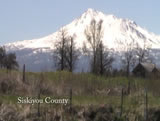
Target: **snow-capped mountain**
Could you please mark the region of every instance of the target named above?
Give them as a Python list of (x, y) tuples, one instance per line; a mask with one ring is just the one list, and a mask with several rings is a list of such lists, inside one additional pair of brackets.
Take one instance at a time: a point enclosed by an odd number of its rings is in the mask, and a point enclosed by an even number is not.
[[(102, 26), (104, 34), (102, 39), (104, 44), (105, 45), (109, 48), (112, 49), (112, 48), (116, 50), (119, 49), (117, 45), (117, 40), (123, 41), (124, 42), (128, 42), (132, 40), (134, 38), (137, 43), (142, 46), (143, 46), (144, 39), (148, 44), (152, 45), (152, 48), (158, 51), (160, 48), (160, 36), (158, 36), (153, 33), (149, 32), (145, 29), (136, 24), (135, 22), (128, 19), (126, 19), (118, 18), (113, 15), (106, 15), (101, 12), (91, 9), (89, 9), (79, 17), (69, 24), (63, 27), (67, 32), (68, 37), (69, 36), (75, 36), (76, 47), (82, 48), (84, 42), (86, 44), (86, 40), (84, 32), (86, 28), (90, 25), (91, 22), (94, 18), (98, 23), (101, 19), (103, 22)], [(58, 36), (59, 36), (58, 32), (61, 30), (58, 30), (58, 31), (52, 34), (42, 38), (30, 40), (16, 41), (18, 42), (10, 43), (5, 45), (7, 50), (16, 52), (18, 59), (18, 60), (20, 64), (27, 63), (29, 71), (30, 70), (39, 71), (45, 69), (46, 71), (49, 67), (54, 64), (50, 64), (53, 63), (52, 54), (54, 47), (55, 42), (58, 41)], [(79, 63), (84, 63), (88, 64), (86, 60), (83, 57), (83, 61), (79, 59)], [(83, 68), (82, 68), (79, 70), (87, 70)], [(35, 67), (37, 66), (38, 68)]]

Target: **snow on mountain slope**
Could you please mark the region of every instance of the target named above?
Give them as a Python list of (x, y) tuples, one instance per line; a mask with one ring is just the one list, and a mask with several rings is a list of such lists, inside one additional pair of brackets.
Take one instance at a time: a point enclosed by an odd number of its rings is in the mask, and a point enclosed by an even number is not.
[[(126, 41), (130, 41), (133, 37), (141, 46), (143, 42), (143, 40), (145, 40), (152, 45), (152, 48), (160, 48), (160, 36), (156, 36), (155, 34), (151, 33), (137, 25), (135, 22), (127, 19), (124, 19), (118, 18), (112, 15), (106, 15), (101, 12), (92, 9), (88, 9), (88, 10), (77, 19), (76, 19), (71, 23), (63, 27), (67, 30), (68, 36), (71, 36), (76, 35), (76, 40), (77, 46), (82, 47), (83, 43), (86, 39), (84, 33), (84, 31), (86, 28), (90, 23), (92, 19), (94, 19), (98, 22), (99, 20), (103, 20), (103, 25), (104, 35), (103, 40), (104, 44), (108, 46), (110, 48), (116, 48), (117, 40)], [(37, 48), (48, 48), (52, 49), (54, 48), (54, 44), (57, 40), (58, 36), (58, 31), (48, 36), (38, 39), (28, 40), (20, 41), (12, 43), (7, 44), (6, 47), (12, 49)]]
[[(95, 19), (97, 23), (99, 20), (103, 20), (103, 25), (102, 25), (104, 33), (103, 38), (103, 42), (108, 48), (112, 48), (116, 50), (120, 50), (118, 46), (117, 41), (129, 42), (130, 41), (134, 38), (136, 42), (143, 46), (143, 42), (146, 41), (152, 48), (156, 50), (157, 54), (159, 52), (160, 48), (160, 36), (158, 36), (153, 33), (149, 32), (145, 29), (136, 24), (135, 22), (128, 19), (126, 19), (118, 18), (113, 15), (106, 15), (101, 12), (91, 9), (89, 9), (79, 17), (69, 24), (63, 27), (67, 32), (68, 37), (69, 36), (76, 36), (75, 40), (76, 44), (76, 48), (77, 47), (81, 48), (86, 40), (84, 32), (86, 28), (90, 25), (91, 20)], [(58, 31), (52, 34), (42, 38), (37, 39), (29, 40), (18, 41), (13, 43), (9, 43), (5, 45), (7, 50), (16, 52), (18, 59), (18, 60), (22, 66), (23, 63), (28, 63), (28, 64), (32, 69), (29, 70), (33, 70), (36, 68), (35, 65), (38, 67), (36, 71), (41, 69), (45, 67), (46, 68), (50, 67), (51, 63), (53, 64), (52, 54), (54, 47), (55, 42), (58, 40), (59, 33), (58, 35), (59, 29)], [(88, 64), (86, 60), (85, 60), (82, 56), (83, 60), (79, 60), (79, 63), (82, 63), (84, 59), (86, 63), (84, 67)], [(158, 61), (160, 58), (160, 54), (157, 59)], [(79, 69), (82, 70), (86, 70), (83, 68)], [(152, 55), (154, 56), (154, 52)], [(43, 65), (43, 67), (41, 66), (39, 65)], [(42, 58), (45, 57), (44, 59)]]

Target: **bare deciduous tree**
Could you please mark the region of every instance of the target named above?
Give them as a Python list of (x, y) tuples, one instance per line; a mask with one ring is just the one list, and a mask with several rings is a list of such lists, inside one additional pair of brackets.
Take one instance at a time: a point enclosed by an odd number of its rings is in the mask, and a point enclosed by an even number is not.
[(109, 54), (109, 50), (104, 46), (102, 41), (101, 41), (98, 47), (97, 52), (98, 50), (97, 55), (98, 53), (97, 58), (97, 62), (96, 60), (97, 64), (95, 65), (98, 65), (99, 69), (98, 68), (99, 74), (103, 75), (105, 72), (110, 70), (112, 66), (112, 62), (114, 61), (113, 57), (110, 55)]
[(96, 73), (97, 73), (96, 70), (97, 72), (96, 62), (97, 52), (97, 48), (99, 45), (100, 44), (103, 33), (102, 26), (103, 21), (101, 19), (97, 24), (96, 21), (93, 19), (91, 22), (90, 26), (87, 27), (85, 31), (85, 35), (88, 43), (92, 50), (92, 56), (93, 56), (91, 64), (91, 72)]
[(76, 62), (78, 58), (79, 52), (77, 48), (75, 46), (74, 37), (69, 37), (67, 36), (67, 32), (66, 30), (62, 28), (60, 32), (59, 33), (59, 38), (60, 36), (58, 43), (57, 41), (55, 48), (56, 46), (56, 48), (54, 52), (54, 58), (56, 62), (57, 63), (55, 63), (59, 71), (60, 70), (69, 70), (71, 73), (75, 67)]
[(67, 37), (67, 33), (65, 29), (63, 27), (59, 32), (58, 38), (59, 36), (58, 40), (59, 39), (57, 43), (55, 45), (54, 57), (56, 68), (57, 66), (57, 69), (62, 71), (62, 70), (66, 69), (67, 65), (65, 59), (66, 51)]
[(78, 50), (75, 46), (74, 37), (69, 37), (67, 41), (66, 48), (66, 52), (65, 57), (67, 64), (67, 66), (69, 71), (72, 72), (75, 67), (75, 65), (79, 55), (79, 51)]
[(147, 43), (146, 39), (145, 41), (144, 39), (141, 47), (139, 43), (136, 44), (136, 54), (138, 58), (138, 61), (139, 63), (144, 62), (151, 60), (149, 57), (150, 47), (151, 49), (151, 44)]
[(88, 50), (85, 44), (83, 50), (84, 51), (88, 53), (92, 52), (91, 53), (90, 55), (92, 56), (91, 61), (91, 72), (96, 74), (100, 74), (102, 75), (107, 71), (105, 70), (109, 70), (109, 68), (110, 68), (113, 61), (113, 59), (110, 55), (109, 57), (109, 52), (105, 46), (103, 45), (102, 38), (104, 33), (102, 28), (102, 24), (103, 22), (101, 19), (98, 23), (93, 19), (91, 22), (90, 26), (87, 27), (85, 31), (85, 35), (87, 40), (87, 44), (89, 44), (89, 48), (92, 48), (90, 52), (89, 49)]
[(133, 67), (135, 65), (136, 61), (135, 47), (136, 45), (135, 40), (133, 38), (129, 41), (125, 41), (125, 42), (120, 41), (119, 43), (122, 48), (122, 50), (124, 53), (123, 54), (125, 55), (122, 55), (122, 63), (124, 64), (124, 68), (126, 72), (126, 74), (127, 78), (130, 74), (131, 67)]

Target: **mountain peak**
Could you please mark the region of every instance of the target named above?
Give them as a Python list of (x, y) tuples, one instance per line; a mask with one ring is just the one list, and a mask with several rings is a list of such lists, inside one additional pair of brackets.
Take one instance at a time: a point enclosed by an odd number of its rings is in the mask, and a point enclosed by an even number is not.
[(94, 17), (100, 14), (101, 12), (98, 11), (94, 9), (90, 8), (85, 12), (84, 12), (82, 16), (84, 16), (86, 18), (88, 16)]
[[(76, 19), (73, 22), (63, 27), (67, 29), (68, 36), (76, 35), (77, 36), (75, 41), (79, 47), (82, 47), (84, 40), (86, 39), (84, 33), (85, 29), (90, 25), (91, 20), (95, 19), (98, 23), (99, 20), (103, 20), (103, 29), (105, 34), (104, 35), (103, 39), (105, 44), (110, 48), (116, 48), (114, 42), (117, 40), (130, 40), (133, 38), (135, 38), (139, 43), (144, 41), (142, 40), (145, 39), (149, 42), (152, 42), (157, 48), (157, 44), (158, 42), (160, 43), (159, 37), (158, 37), (155, 35), (150, 33), (146, 30), (137, 25), (135, 22), (128, 19), (124, 19), (118, 18), (115, 16), (111, 14), (107, 15), (101, 12), (91, 8), (90, 8), (83, 13), (80, 17)], [(58, 33), (57, 35), (58, 31), (48, 36), (42, 38), (31, 40), (20, 41), (13, 43), (7, 44), (7, 46), (14, 48), (41, 48), (46, 47), (53, 48), (52, 42), (53, 43), (57, 41)]]
[(97, 13), (97, 10), (91, 8), (87, 8), (89, 9), (85, 12), (90, 13)]
[(99, 19), (97, 20), (102, 19), (109, 18), (113, 20), (116, 19), (117, 19), (117, 17), (111, 14), (107, 14), (107, 15), (100, 11), (90, 8), (88, 8), (81, 16), (80, 18), (81, 20), (88, 19), (86, 20), (91, 19)]

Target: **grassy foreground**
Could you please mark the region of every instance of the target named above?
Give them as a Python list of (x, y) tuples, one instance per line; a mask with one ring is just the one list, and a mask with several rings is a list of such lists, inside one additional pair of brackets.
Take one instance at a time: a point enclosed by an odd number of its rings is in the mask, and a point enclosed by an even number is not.
[[(114, 114), (113, 119), (114, 121), (123, 120), (128, 120), (125, 118), (129, 118), (129, 120), (144, 120), (145, 116), (145, 112), (146, 104), (145, 100), (146, 98), (145, 93), (146, 95), (145, 89), (147, 89), (148, 112), (151, 111), (150, 115), (159, 110), (160, 108), (160, 89), (159, 87), (160, 83), (160, 79), (145, 79), (133, 77), (128, 78), (124, 77), (117, 76), (113, 77), (98, 76), (88, 73), (78, 73), (74, 74), (69, 72), (46, 72), (40, 73), (26, 72), (25, 81), (22, 80), (22, 72), (14, 71), (6, 74), (6, 70), (0, 70), (0, 117), (4, 118), (7, 114), (3, 114), (4, 109), (5, 110), (13, 112), (13, 116), (17, 115), (21, 115), (21, 119), (27, 118), (31, 120), (38, 117), (39, 120), (44, 120), (43, 116), (48, 115), (46, 121), (51, 119), (52, 116), (59, 116), (62, 120), (62, 116), (66, 121), (71, 120), (81, 120), (83, 119), (87, 121), (95, 119), (97, 121), (101, 119), (96, 119), (97, 115), (102, 115), (103, 113), (100, 114), (96, 113), (102, 111), (98, 108), (105, 107), (103, 110), (108, 110), (111, 106), (114, 113), (112, 114), (106, 114), (108, 115), (112, 115)], [(66, 106), (59, 104), (41, 104), (40, 106), (36, 105), (26, 104), (17, 104), (18, 97), (32, 97), (37, 98), (40, 90), (41, 99), (49, 96), (53, 98), (66, 98), (70, 100), (71, 95), (70, 90), (72, 89), (72, 104), (71, 106), (70, 101)], [(77, 115), (83, 112), (90, 113), (95, 112), (93, 119), (91, 117), (87, 119), (82, 113), (78, 119)], [(122, 87), (124, 91), (123, 100), (123, 104), (122, 101)], [(70, 111), (65, 110), (72, 107), (72, 112), (70, 115)], [(72, 115), (76, 116), (73, 118), (64, 118)], [(38, 109), (41, 115), (37, 114)], [(50, 112), (54, 115), (49, 116)], [(127, 93), (129, 87), (130, 93)], [(78, 114), (72, 114), (76, 112)], [(120, 110), (123, 109), (123, 112)], [(120, 116), (121, 111), (122, 115)]]

